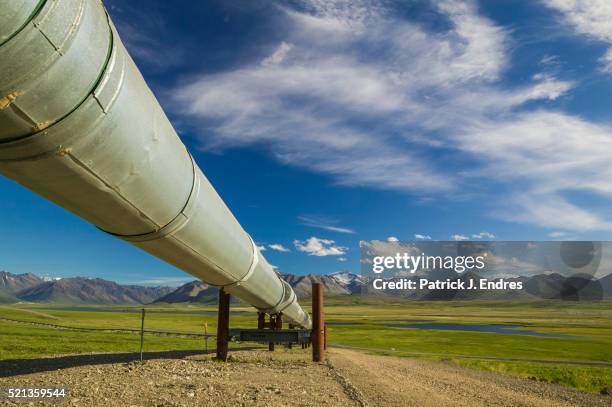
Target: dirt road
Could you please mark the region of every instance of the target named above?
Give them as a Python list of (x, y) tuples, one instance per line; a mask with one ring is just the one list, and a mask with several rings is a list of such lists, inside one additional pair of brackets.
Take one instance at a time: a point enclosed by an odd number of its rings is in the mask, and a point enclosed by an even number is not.
[[(21, 363), (0, 362), (0, 388), (15, 387), (53, 387), (66, 386), (71, 392), (64, 405), (85, 406), (95, 405), (112, 406), (317, 406), (454, 406), (612, 406), (612, 397), (581, 393), (557, 385), (505, 377), (489, 373), (470, 370), (445, 363), (371, 355), (351, 350), (335, 349), (329, 351), (329, 362), (325, 364), (314, 364), (309, 361), (309, 352), (300, 350), (286, 351), (281, 350), (271, 354), (265, 351), (247, 351), (233, 352), (231, 364), (218, 363), (208, 355), (152, 353), (144, 363), (127, 362), (129, 355), (100, 355), (57, 358)], [(53, 401), (37, 402), (31, 405), (58, 405)], [(7, 404), (23, 406), (24, 400)]]
[(492, 373), (463, 368), (449, 363), (384, 356), (374, 356), (351, 350), (341, 349), (334, 349), (330, 357), (333, 369), (349, 379), (355, 388), (359, 390), (364, 404), (375, 406), (600, 406), (612, 406), (612, 397), (583, 393), (558, 385), (503, 376)]

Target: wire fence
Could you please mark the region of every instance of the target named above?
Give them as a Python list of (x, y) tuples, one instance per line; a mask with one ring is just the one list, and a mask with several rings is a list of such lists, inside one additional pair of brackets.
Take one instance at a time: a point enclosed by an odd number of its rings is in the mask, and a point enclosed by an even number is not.
[(29, 324), (51, 328), (77, 331), (92, 332), (105, 332), (128, 333), (141, 333), (165, 336), (171, 336), (194, 337), (205, 338), (216, 337), (216, 334), (188, 332), (154, 330), (146, 329), (120, 328), (109, 327), (105, 328), (86, 327), (82, 327), (44, 323), (40, 322), (14, 319), (10, 318), (0, 317), (0, 320), (8, 321), (18, 323)]

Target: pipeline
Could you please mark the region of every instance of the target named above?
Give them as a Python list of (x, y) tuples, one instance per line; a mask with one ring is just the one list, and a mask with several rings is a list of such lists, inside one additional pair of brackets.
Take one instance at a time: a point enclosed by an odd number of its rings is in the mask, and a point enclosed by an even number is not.
[(306, 329), (311, 329), (311, 318), (299, 305), (294, 291), (270, 266), (214, 189), (183, 144), (125, 48), (100, 0), (0, 0), (0, 173), (94, 224), (103, 231), (126, 241), (214, 286), (219, 287), (252, 305), (261, 312), (272, 314), (282, 313), (287, 322)]

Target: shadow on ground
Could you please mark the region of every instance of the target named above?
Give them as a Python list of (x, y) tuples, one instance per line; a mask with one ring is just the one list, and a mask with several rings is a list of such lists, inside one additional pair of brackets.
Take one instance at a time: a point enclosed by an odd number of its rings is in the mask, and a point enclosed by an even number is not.
[[(63, 369), (81, 366), (120, 363), (126, 363), (140, 360), (140, 353), (136, 352), (130, 352), (126, 353), (114, 353), (86, 354), (30, 359), (18, 359), (0, 360), (0, 377), (9, 377), (27, 374)], [(207, 352), (202, 350), (190, 350), (170, 351), (148, 352), (143, 352), (143, 360), (164, 359), (180, 359), (190, 356), (210, 354), (215, 354), (215, 348)], [(257, 347), (241, 347), (240, 350), (246, 350), (261, 349)]]

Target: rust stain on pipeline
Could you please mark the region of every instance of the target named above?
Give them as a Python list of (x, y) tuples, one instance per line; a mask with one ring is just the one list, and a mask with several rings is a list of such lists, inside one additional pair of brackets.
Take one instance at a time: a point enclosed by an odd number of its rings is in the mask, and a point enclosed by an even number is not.
[(70, 154), (72, 150), (71, 148), (62, 148), (58, 150), (57, 153), (58, 156), (63, 157)]
[(21, 92), (13, 92), (4, 97), (0, 98), (0, 110), (2, 110), (6, 108), (12, 104), (17, 98), (19, 96), (23, 93)]
[(43, 121), (45, 122), (36, 123), (32, 128), (33, 131), (38, 131), (43, 130), (51, 125), (53, 123), (50, 121)]

